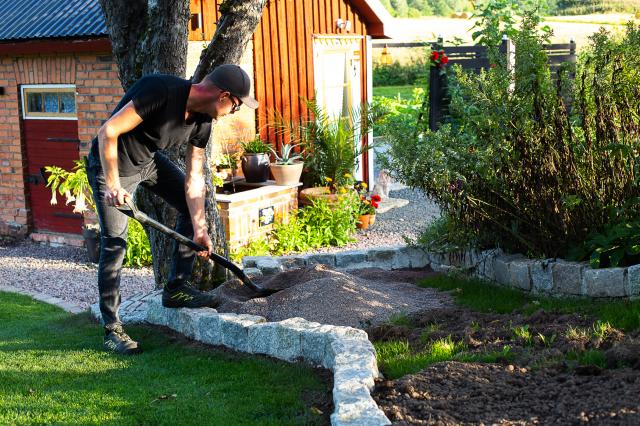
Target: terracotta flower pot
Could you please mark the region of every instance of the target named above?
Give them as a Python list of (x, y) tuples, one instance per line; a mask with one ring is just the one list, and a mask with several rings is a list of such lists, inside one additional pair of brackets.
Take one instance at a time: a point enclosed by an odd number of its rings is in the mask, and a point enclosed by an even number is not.
[(375, 215), (360, 215), (356, 224), (356, 225), (358, 229), (367, 229), (372, 225), (375, 220)]
[(286, 165), (271, 163), (270, 168), (275, 180), (276, 185), (296, 185), (299, 183), (303, 168), (304, 162), (298, 162), (290, 165)]

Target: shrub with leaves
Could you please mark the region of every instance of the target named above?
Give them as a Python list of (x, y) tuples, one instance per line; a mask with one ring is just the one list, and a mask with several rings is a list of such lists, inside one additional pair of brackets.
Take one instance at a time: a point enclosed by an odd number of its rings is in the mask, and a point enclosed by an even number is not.
[(147, 235), (141, 224), (135, 220), (129, 218), (128, 227), (127, 247), (126, 249), (124, 261), (124, 266), (133, 267), (152, 266), (152, 254)]
[[(418, 127), (388, 126), (386, 138), (390, 145), (389, 168), (405, 183), (421, 189), (438, 203), (447, 216), (448, 227), (462, 230), (469, 243), (480, 247), (499, 246), (507, 250), (536, 256), (565, 257), (571, 249), (587, 241), (588, 258), (597, 250), (608, 255), (608, 263), (626, 264), (636, 255), (630, 216), (611, 216), (610, 212), (623, 207), (627, 201), (640, 196), (638, 181), (638, 157), (640, 153), (640, 59), (640, 30), (632, 23), (628, 24), (625, 34), (619, 37), (602, 30), (594, 36), (580, 58), (576, 71), (568, 65), (561, 68), (558, 78), (553, 79), (543, 47), (548, 41), (548, 33), (538, 31), (539, 21), (535, 15), (527, 14), (513, 39), (516, 47), (516, 65), (513, 71), (497, 66), (477, 75), (464, 73), (456, 67), (449, 82), (451, 122), (434, 133)], [(609, 250), (619, 243), (626, 247), (622, 258)], [(575, 83), (567, 77), (576, 72)], [(592, 238), (599, 233), (607, 238)]]

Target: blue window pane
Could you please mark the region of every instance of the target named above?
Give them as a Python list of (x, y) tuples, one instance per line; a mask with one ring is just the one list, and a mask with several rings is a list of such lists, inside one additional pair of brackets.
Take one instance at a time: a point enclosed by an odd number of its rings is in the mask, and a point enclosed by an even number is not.
[(42, 97), (40, 93), (29, 93), (28, 95), (27, 102), (28, 106), (27, 107), (29, 112), (42, 112), (43, 108), (42, 107)]
[(60, 93), (60, 112), (65, 113), (75, 113), (76, 111), (75, 98), (74, 93)]
[(44, 93), (45, 103), (45, 112), (51, 112), (56, 113), (59, 111), (58, 108), (58, 93)]

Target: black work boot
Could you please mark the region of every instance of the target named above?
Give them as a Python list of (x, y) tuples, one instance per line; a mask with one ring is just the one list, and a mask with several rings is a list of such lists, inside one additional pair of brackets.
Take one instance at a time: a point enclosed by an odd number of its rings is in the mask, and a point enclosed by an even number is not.
[(179, 308), (183, 307), (188, 308), (195, 308), (208, 307), (215, 308), (220, 304), (220, 300), (214, 296), (200, 291), (196, 289), (187, 281), (174, 281), (167, 284), (164, 288), (162, 298), (163, 307), (175, 308)]
[(138, 343), (130, 338), (125, 332), (121, 324), (105, 325), (104, 347), (107, 351), (118, 354), (127, 355), (140, 354), (142, 350)]

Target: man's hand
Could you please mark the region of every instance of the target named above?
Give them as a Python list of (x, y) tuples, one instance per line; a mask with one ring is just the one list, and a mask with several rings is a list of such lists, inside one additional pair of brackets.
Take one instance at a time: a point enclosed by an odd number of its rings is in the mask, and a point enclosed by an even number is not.
[(106, 190), (104, 198), (105, 202), (108, 206), (112, 206), (119, 207), (125, 204), (125, 199), (127, 198), (131, 199), (132, 197), (123, 187), (117, 187), (112, 189)]
[(207, 248), (207, 251), (201, 251), (196, 254), (201, 257), (206, 258), (213, 252), (213, 244), (208, 234), (207, 228), (201, 228), (194, 231), (194, 241), (198, 244), (202, 246)]

